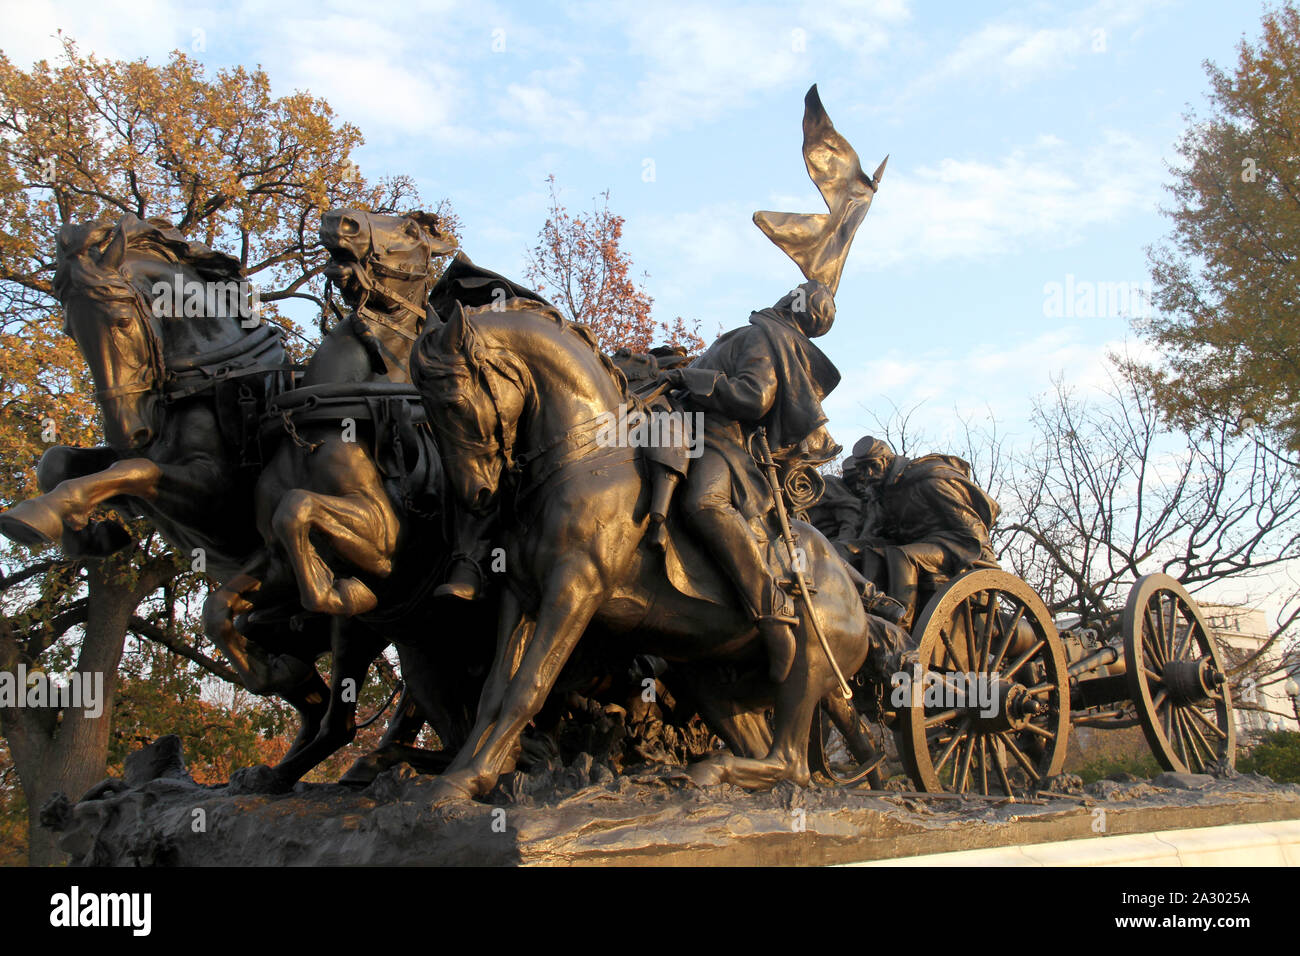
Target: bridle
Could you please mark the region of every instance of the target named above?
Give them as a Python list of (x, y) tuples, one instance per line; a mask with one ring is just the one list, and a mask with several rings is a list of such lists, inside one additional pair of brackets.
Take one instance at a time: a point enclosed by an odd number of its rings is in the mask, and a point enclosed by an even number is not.
[[(425, 317), (426, 309), (395, 290), (371, 281), (371, 276), (397, 279), (404, 282), (423, 280), (427, 283), (430, 272), (428, 261), (429, 257), (425, 256), (422, 264), (402, 265), (390, 265), (381, 261), (376, 251), (373, 233), (373, 226), (367, 216), (366, 220), (367, 238), (367, 253), (358, 259), (354, 274), (362, 289), (355, 313), (388, 329), (414, 343), (419, 334), (393, 323), (367, 306), (371, 295), (376, 294), (388, 300), (414, 317), (419, 324)], [(332, 290), (336, 284), (332, 278), (327, 278), (326, 295), (332, 309), (339, 313), (332, 300)]]
[[(526, 395), (527, 391), (524, 385), (506, 372), (478, 345), (468, 346), (462, 358), (477, 375), (490, 399), (495, 417), (495, 433), (492, 437), (503, 463), (502, 479), (513, 482), (516, 502), (521, 502), (574, 466), (588, 462), (601, 453), (592, 454), (589, 449), (596, 444), (596, 436), (609, 412), (600, 412), (568, 428), (540, 447), (521, 454), (514, 453), (519, 420), (508, 423), (502, 411), (499, 376)], [(628, 396), (630, 406), (643, 410), (646, 405), (633, 396)], [(538, 465), (544, 466), (540, 475), (529, 477), (529, 470)], [(443, 458), (453, 459), (465, 457), (463, 453), (444, 453)], [(626, 450), (613, 446), (607, 450), (610, 454), (623, 454)]]
[(95, 390), (94, 395), (98, 401), (116, 400), (129, 395), (144, 393), (153, 393), (160, 399), (165, 398), (165, 385), (167, 378), (167, 369), (164, 361), (161, 338), (148, 317), (150, 313), (143, 296), (137, 287), (123, 279), (130, 293), (103, 296), (103, 302), (129, 302), (133, 305), (136, 318), (136, 325), (143, 333), (148, 353), (148, 377), (140, 381)]
[(150, 318), (152, 312), (140, 290), (123, 277), (122, 282), (130, 292), (102, 296), (101, 300), (107, 302), (129, 302), (134, 308), (136, 327), (146, 342), (148, 371), (139, 381), (94, 390), (93, 394), (98, 402), (119, 400), (130, 395), (151, 394), (163, 405), (193, 397), (226, 380), (272, 372), (292, 372), (297, 368), (284, 362), (244, 364), (238, 360), (251, 356), (257, 358), (279, 346), (282, 333), (275, 325), (263, 324), (234, 343), (206, 351), (173, 357), (170, 366), (165, 359), (161, 335)]

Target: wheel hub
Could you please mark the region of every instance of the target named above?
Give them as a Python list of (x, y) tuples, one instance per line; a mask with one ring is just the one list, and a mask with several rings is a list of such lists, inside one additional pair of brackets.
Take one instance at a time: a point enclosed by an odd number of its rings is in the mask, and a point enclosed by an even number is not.
[(1196, 660), (1180, 660), (1172, 661), (1165, 665), (1161, 672), (1161, 677), (1171, 696), (1177, 703), (1188, 703), (1218, 697), (1220, 688), (1227, 678), (1214, 667), (1213, 660), (1207, 657)]
[(1032, 696), (1024, 684), (1009, 682), (999, 682), (995, 685), (997, 689), (997, 701), (994, 713), (990, 715), (976, 707), (968, 707), (967, 712), (974, 720), (976, 730), (984, 732), (1014, 731), (1023, 729), (1032, 718), (1046, 711), (1045, 703)]

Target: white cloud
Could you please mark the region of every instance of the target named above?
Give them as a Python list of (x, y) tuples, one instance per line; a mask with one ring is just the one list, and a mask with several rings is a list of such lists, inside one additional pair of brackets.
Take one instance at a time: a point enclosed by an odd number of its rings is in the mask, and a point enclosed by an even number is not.
[[(510, 84), (499, 106), (503, 120), (528, 128), (539, 137), (585, 148), (603, 148), (647, 141), (743, 107), (752, 95), (806, 81), (817, 70), (817, 43), (828, 43), (867, 56), (889, 43), (889, 28), (907, 19), (907, 6), (900, 0), (883, 0), (869, 4), (808, 4), (795, 10), (781, 6), (675, 4), (582, 6), (572, 11), (580, 39), (612, 28), (624, 34), (627, 41), (619, 65), (620, 72), (631, 66), (636, 79), (628, 84), (585, 56), (576, 68), (533, 71), (525, 81)], [(589, 47), (594, 61), (606, 50), (603, 43)]]
[(191, 30), (202, 25), (197, 14), (178, 9), (164, 0), (142, 0), (129, 6), (83, 0), (55, 3), (50, 0), (8, 0), (0, 5), (0, 20), (4, 25), (0, 48), (15, 66), (25, 69), (40, 58), (54, 62), (61, 54), (62, 46), (56, 35), (60, 29), (77, 41), (82, 53), (93, 53), (101, 59), (135, 58), (155, 49), (169, 50), (176, 48), (189, 51), (194, 40)]
[(946, 157), (935, 164), (908, 169), (905, 156), (894, 158), (857, 243), (872, 243), (872, 237), (883, 237), (869, 255), (850, 256), (847, 268), (851, 273), (893, 267), (905, 262), (955, 260), (975, 261), (998, 257), (1029, 247), (1063, 247), (1081, 240), (1087, 228), (1153, 210), (1158, 200), (1162, 169), (1159, 153), (1125, 134), (1110, 131), (1100, 143), (1083, 146), (1067, 144), (1053, 137), (1041, 137), (1032, 147), (1015, 149), (997, 160)]
[(1164, 0), (1101, 0), (1083, 9), (1069, 13), (1060, 13), (1056, 8), (1048, 7), (1054, 22), (1044, 25), (1002, 18), (987, 23), (959, 40), (951, 52), (939, 59), (935, 68), (918, 79), (911, 90), (912, 94), (938, 86), (994, 79), (1004, 87), (1016, 87), (1048, 73), (1071, 68), (1080, 56), (1107, 53), (1119, 32), (1140, 20), (1150, 8), (1164, 4)]
[(1001, 429), (1025, 427), (1034, 399), (1051, 389), (1056, 376), (1085, 396), (1106, 388), (1111, 380), (1107, 354), (1126, 351), (1133, 359), (1152, 359), (1152, 353), (1142, 342), (1115, 340), (1100, 343), (1081, 339), (1078, 328), (1056, 327), (1031, 339), (981, 343), (960, 351), (945, 347), (919, 354), (890, 351), (841, 370), (843, 379), (824, 404), (832, 434), (847, 447), (877, 425), (873, 415), (885, 420), (894, 406), (905, 411), (917, 407), (912, 426), (942, 442), (952, 437), (964, 418), (981, 423), (991, 416)]

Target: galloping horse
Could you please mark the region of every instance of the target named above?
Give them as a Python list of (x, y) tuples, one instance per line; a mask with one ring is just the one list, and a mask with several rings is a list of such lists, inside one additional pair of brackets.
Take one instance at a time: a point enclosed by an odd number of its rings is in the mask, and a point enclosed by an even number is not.
[[(301, 609), (329, 619), (333, 660), (329, 704), (315, 739), (274, 767), (244, 775), (244, 783), (264, 789), (284, 789), (355, 736), (356, 691), (375, 657), (391, 643), (398, 643), (408, 695), (380, 750), (407, 749), (427, 716), (444, 742), (458, 743), (468, 726), (468, 711), (459, 719), (455, 702), (464, 697), (465, 681), (455, 684), (454, 647), (429, 648), (430, 593), (449, 557), (439, 513), (442, 476), (438, 452), (427, 429), (418, 427), (424, 411), (409, 378), (408, 355), (423, 322), (433, 281), (432, 259), (456, 248), (439, 234), (437, 218), (423, 213), (395, 216), (338, 208), (323, 215), (319, 236), (332, 258), (326, 274), (350, 307), (309, 361), (299, 387), (273, 401), (268, 428), (281, 436), (254, 489), (256, 523), (263, 545), (238, 573), (208, 597), (203, 614), (209, 633), (230, 641), (242, 614), (245, 627)], [(358, 763), (345, 779), (362, 783), (386, 762), (373, 756)], [(447, 609), (443, 621), (454, 625), (457, 609)]]
[[(588, 330), (533, 302), (511, 300), (493, 308), (452, 309), (445, 326), (426, 328), (412, 355), (412, 372), (438, 436), (450, 487), (463, 507), (479, 514), (500, 506), (510, 588), (503, 590), (496, 651), (469, 740), (436, 783), (435, 802), (480, 796), (514, 765), (521, 731), (542, 706), (566, 661), (589, 626), (664, 658), (687, 674), (703, 718), (736, 750), (693, 765), (689, 773), (699, 782), (765, 787), (783, 780), (809, 782), (807, 751), (813, 711), (837, 684), (831, 666), (805, 622), (797, 628), (798, 650), (789, 676), (779, 685), (769, 681), (755, 627), (722, 577), (674, 526), (669, 548), (690, 570), (669, 580), (663, 555), (642, 543), (649, 521), (650, 483), (636, 449), (601, 443), (596, 425), (631, 402), (623, 376), (597, 348)], [(844, 672), (855, 673), (866, 660), (876, 628), (893, 626), (864, 613), (857, 589), (829, 543), (809, 525), (797, 521), (824, 635)], [(749, 679), (728, 684), (709, 677), (718, 664), (735, 664)], [(753, 729), (772, 704), (776, 712), (770, 741)]]
[[(130, 538), (116, 521), (91, 522), (92, 511), (104, 504), (127, 517), (144, 517), (182, 554), (202, 554), (208, 575), (220, 582), (233, 575), (260, 543), (253, 520), (252, 490), (260, 465), (256, 420), (285, 373), (285, 358), (278, 329), (250, 320), (239, 261), (187, 239), (167, 223), (126, 214), (114, 227), (98, 223), (65, 225), (60, 232), (53, 289), (65, 309), (66, 326), (89, 365), (109, 445), (87, 449), (56, 446), (44, 453), (37, 472), (43, 493), (0, 514), (0, 532), (29, 547), (61, 540), (67, 554), (101, 557), (127, 544)], [(285, 628), (261, 634), (255, 643), (236, 633), (219, 645), (247, 688), (259, 694), (276, 693), (297, 709), (303, 722), (295, 747), (314, 737), (325, 709), (327, 688), (311, 663), (319, 637)]]

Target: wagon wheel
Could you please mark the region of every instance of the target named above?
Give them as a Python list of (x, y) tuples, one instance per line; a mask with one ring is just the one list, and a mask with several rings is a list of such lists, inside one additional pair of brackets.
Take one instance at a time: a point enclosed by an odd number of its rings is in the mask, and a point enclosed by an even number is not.
[(1130, 594), (1122, 618), (1127, 684), (1153, 755), (1165, 769), (1177, 772), (1205, 772), (1218, 765), (1232, 766), (1235, 762), (1235, 733), (1230, 692), (1212, 635), (1195, 601), (1176, 580), (1162, 573), (1141, 577)]
[[(823, 699), (816, 712), (812, 724), (809, 751), (810, 769), (834, 786), (855, 786), (865, 782), (873, 789), (883, 789), (885, 754), (876, 746), (868, 721), (837, 693)], [(836, 760), (832, 752), (832, 743), (837, 730), (850, 757), (848, 761)]]
[(1068, 666), (1064, 648), (1044, 603), (1023, 581), (1001, 570), (975, 569), (953, 579), (929, 601), (915, 629), (919, 639), (896, 726), (903, 765), (919, 790), (1012, 795), (1016, 789), (1034, 789), (1062, 769), (1066, 755), (1070, 711)]

